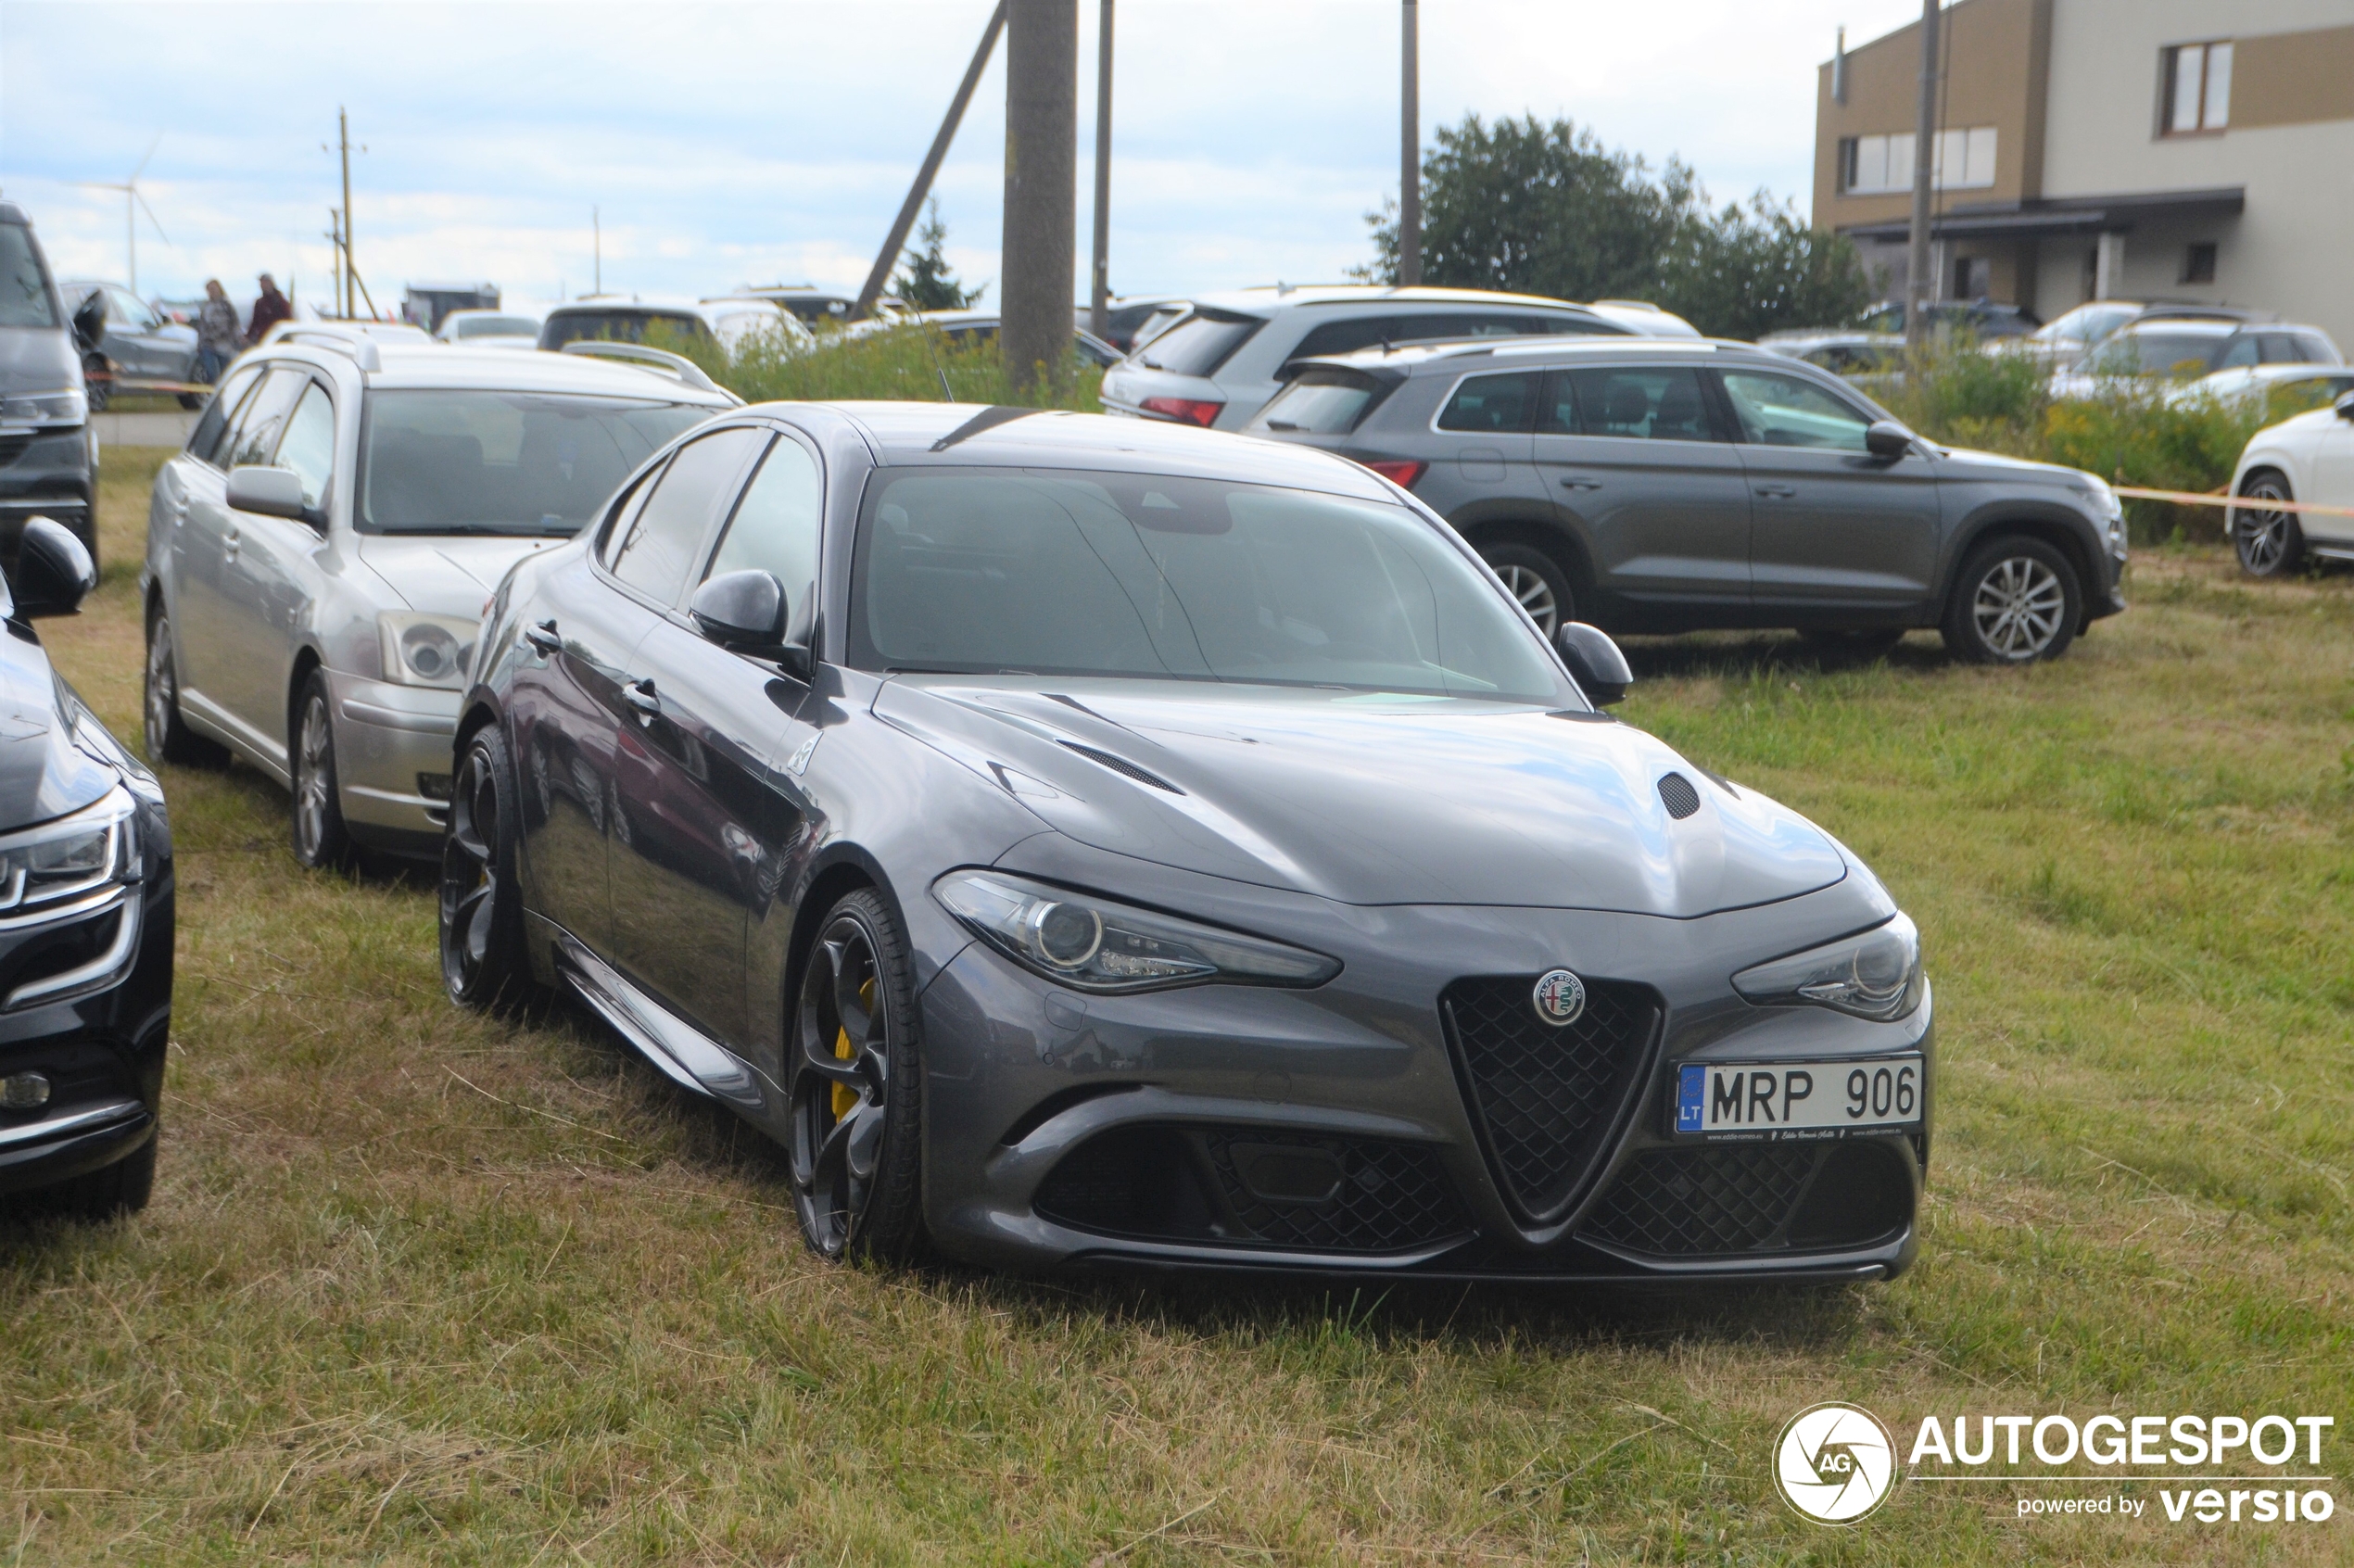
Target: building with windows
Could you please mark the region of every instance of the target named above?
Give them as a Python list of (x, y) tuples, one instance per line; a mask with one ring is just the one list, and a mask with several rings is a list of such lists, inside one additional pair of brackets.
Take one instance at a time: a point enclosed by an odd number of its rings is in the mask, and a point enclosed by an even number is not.
[[(1936, 297), (2017, 302), (2048, 320), (2089, 299), (2180, 300), (2248, 306), (2319, 325), (2354, 348), (2354, 0), (1955, 0), (1942, 14), (1932, 234)], [(1813, 215), (1816, 225), (1850, 234), (1889, 296), (1905, 293), (1920, 49), (1919, 23), (1837, 55), (1820, 70)]]

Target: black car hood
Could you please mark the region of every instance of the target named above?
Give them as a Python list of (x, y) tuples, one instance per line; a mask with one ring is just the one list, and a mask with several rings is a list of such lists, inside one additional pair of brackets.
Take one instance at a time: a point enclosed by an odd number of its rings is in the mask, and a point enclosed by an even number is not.
[[(1098, 848), (1220, 877), (1361, 904), (1457, 904), (1589, 909), (1689, 917), (1792, 897), (1840, 881), (1847, 867), (1835, 844), (1804, 819), (1751, 790), (1723, 788), (1650, 735), (1610, 721), (1487, 702), (1155, 681), (998, 679), (902, 675), (879, 692), (874, 712), (887, 722), (956, 757), (1069, 837)], [(1669, 816), (1657, 782), (1672, 771), (1696, 785), (1700, 807), (1680, 820)]]
[(74, 735), (82, 706), (55, 674), (37, 638), (18, 622), (0, 623), (0, 831), (35, 825), (68, 814), (95, 802), (119, 781), (117, 772), (83, 750)]

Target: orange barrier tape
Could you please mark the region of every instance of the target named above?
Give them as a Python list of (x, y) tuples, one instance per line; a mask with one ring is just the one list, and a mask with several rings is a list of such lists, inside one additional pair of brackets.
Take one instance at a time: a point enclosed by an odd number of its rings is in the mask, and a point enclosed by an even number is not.
[(2251, 498), (2115, 487), (2115, 493), (2122, 498), (2151, 499), (2183, 504), (2217, 506), (2257, 512), (2286, 512), (2354, 518), (2354, 508), (2272, 499), (2259, 500)]

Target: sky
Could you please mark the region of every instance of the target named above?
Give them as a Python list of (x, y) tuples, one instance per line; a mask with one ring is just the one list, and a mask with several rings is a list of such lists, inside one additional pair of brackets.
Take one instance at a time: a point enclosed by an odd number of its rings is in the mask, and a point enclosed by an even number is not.
[[(484, 279), (526, 302), (606, 290), (707, 296), (748, 284), (812, 283), (854, 292), (874, 258), (993, 7), (993, 0), (783, 0), (703, 5), (279, 3), (145, 5), (0, 0), (0, 195), (28, 209), (59, 275), (125, 278), (124, 196), (81, 182), (123, 182), (146, 156), (136, 245), (142, 295), (187, 298), (211, 275), (243, 297), (263, 269), (323, 304), (331, 265), (325, 229), (340, 196), (335, 143), (338, 107), (351, 117), (355, 259), (376, 304), (388, 308), (408, 283)], [(1110, 270), (1116, 294), (1186, 293), (1264, 284), (1339, 281), (1372, 256), (1366, 215), (1398, 194), (1399, 10), (1398, 0), (1116, 0)], [(1680, 156), (1720, 202), (1765, 190), (1804, 209), (1810, 200), (1816, 74), (1841, 24), (1857, 44), (1918, 17), (1916, 0), (1421, 0), (1422, 141), (1466, 115), (1568, 117), (1654, 165)], [(1000, 46), (936, 183), (950, 261), (968, 285), (998, 276), (1005, 87)], [(1078, 278), (1083, 289), (1091, 223), (1098, 0), (1081, 0)]]

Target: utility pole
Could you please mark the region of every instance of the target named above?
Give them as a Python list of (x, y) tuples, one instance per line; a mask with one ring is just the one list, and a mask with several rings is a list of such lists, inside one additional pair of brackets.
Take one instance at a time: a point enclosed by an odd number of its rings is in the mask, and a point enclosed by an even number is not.
[(1929, 339), (1928, 308), (1935, 294), (1935, 280), (1930, 277), (1930, 222), (1937, 117), (1939, 0), (1923, 0), (1915, 159), (1909, 235), (1905, 339), (1908, 351), (1917, 352)]
[(871, 314), (896, 263), (1001, 32), (1006, 26), (1009, 0), (999, 0), (942, 123), (851, 312), (851, 320), (862, 320)]
[(1110, 190), (1113, 58), (1114, 0), (1100, 0), (1100, 7), (1091, 281), (1090, 331), (1100, 338), (1108, 331), (1108, 206)]
[(346, 316), (352, 315), (354, 293), (352, 281), (356, 276), (356, 263), (352, 248), (353, 229), (349, 164), (350, 146), (348, 131), (348, 118), (343, 107), (338, 107), (338, 143), (341, 164), (342, 196), (342, 239), (341, 246), (343, 310)]
[(1006, 157), (1001, 264), (1001, 347), (1009, 395), (1018, 396), (1033, 387), (1042, 368), (1057, 377), (1071, 352), (1075, 224), (1077, 0), (1011, 0), (1008, 9)]
[(592, 205), (592, 294), (602, 294), (601, 281), (601, 208)]
[(335, 208), (329, 208), (330, 228), (326, 236), (330, 239), (334, 268), (331, 296), (337, 317), (348, 317), (349, 313), (345, 301), (342, 220), (340, 210)]
[(1398, 233), (1398, 282), (1401, 286), (1419, 286), (1422, 281), (1421, 226), (1422, 219), (1419, 171), (1418, 43), (1418, 0), (1402, 0), (1400, 216)]

